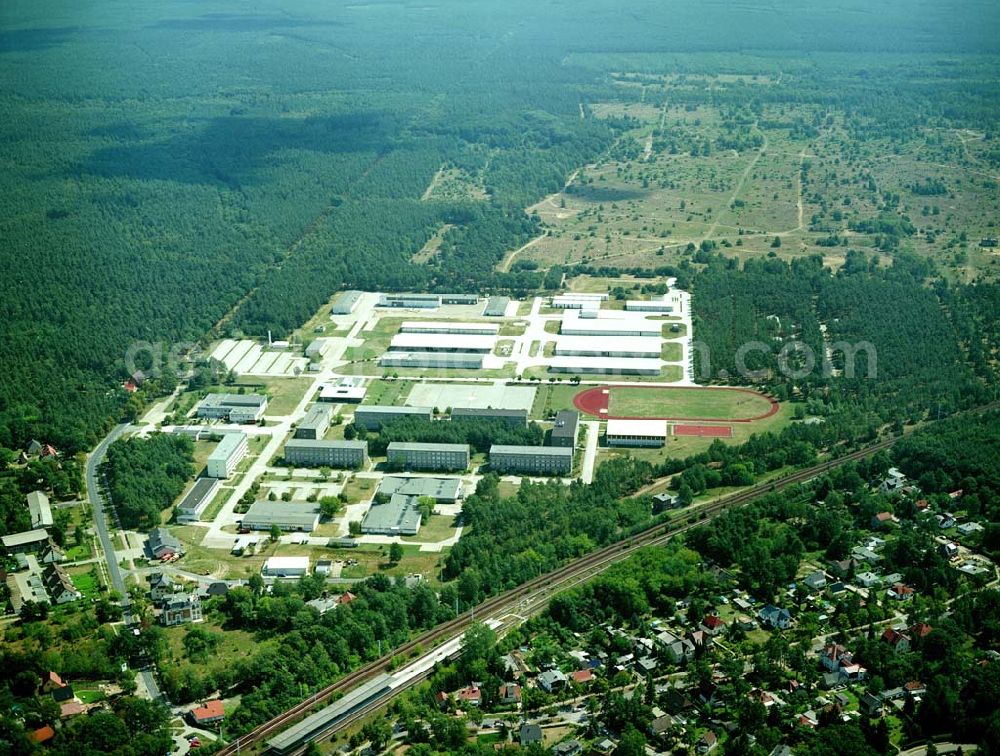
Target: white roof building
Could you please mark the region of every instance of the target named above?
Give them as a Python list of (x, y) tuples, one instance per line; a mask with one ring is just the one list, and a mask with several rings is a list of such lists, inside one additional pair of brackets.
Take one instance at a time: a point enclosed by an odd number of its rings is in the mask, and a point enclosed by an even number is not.
[(409, 352), (433, 351), (473, 353), (488, 353), (493, 350), (496, 340), (496, 336), (488, 335), (444, 333), (400, 333), (392, 338), (390, 349)]
[(266, 561), (262, 570), (262, 575), (272, 577), (295, 577), (304, 575), (308, 572), (309, 564), (309, 556), (273, 556)]
[(452, 334), (485, 335), (496, 335), (499, 331), (499, 323), (461, 322), (441, 321), (404, 321), (400, 328), (400, 333), (423, 333)]
[(43, 491), (34, 491), (26, 496), (32, 528), (46, 528), (53, 526), (53, 518), (48, 496)]
[(562, 356), (641, 357), (659, 359), (662, 351), (662, 341), (659, 337), (637, 336), (576, 336), (568, 335), (557, 338), (555, 348), (555, 355)]
[(621, 375), (647, 375), (654, 376), (659, 375), (663, 364), (660, 359), (644, 358), (581, 356), (555, 356), (547, 360), (546, 365), (551, 372), (565, 373)]
[(603, 317), (604, 311), (595, 312), (596, 317), (580, 317), (579, 311), (568, 311), (562, 318), (560, 333), (564, 335), (589, 336), (661, 336), (664, 323), (657, 321), (651, 321), (637, 313), (628, 313), (615, 311), (615, 317)]
[(625, 419), (609, 419), (607, 422), (606, 439), (609, 446), (661, 446), (667, 441), (668, 429), (666, 420), (646, 419), (635, 420)]

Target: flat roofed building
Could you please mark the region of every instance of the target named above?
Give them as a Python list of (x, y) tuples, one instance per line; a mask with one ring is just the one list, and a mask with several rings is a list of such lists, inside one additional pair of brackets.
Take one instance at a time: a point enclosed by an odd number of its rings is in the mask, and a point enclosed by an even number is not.
[(386, 405), (361, 405), (356, 408), (353, 423), (363, 426), (368, 430), (377, 430), (382, 426), (393, 422), (397, 420), (412, 417), (428, 420), (433, 420), (433, 408), (427, 407), (394, 406)]
[(556, 296), (567, 300), (572, 299), (587, 301), (598, 301), (596, 302), (607, 301), (609, 298), (609, 293), (605, 292), (565, 292)]
[(319, 507), (315, 504), (306, 502), (255, 501), (241, 519), (243, 527), (253, 530), (270, 530), (273, 525), (277, 525), (281, 530), (289, 531), (310, 532), (317, 527), (320, 515)]
[(310, 467), (323, 467), (357, 469), (363, 468), (368, 463), (368, 441), (355, 440), (353, 441), (300, 439), (296, 438), (285, 443), (283, 454), (285, 461), (293, 465), (300, 465)]
[(497, 409), (489, 408), (485, 409), (456, 407), (451, 409), (451, 420), (460, 422), (469, 421), (501, 421), (515, 426), (526, 427), (528, 422), (528, 411), (524, 409)]
[(211, 477), (202, 477), (197, 479), (194, 485), (177, 506), (175, 510), (175, 517), (178, 523), (188, 523), (198, 521), (202, 513), (212, 500), (221, 483), (220, 479)]
[(461, 497), (461, 480), (456, 478), (407, 477), (400, 476), (385, 476), (379, 485), (378, 492), (390, 496), (397, 494), (421, 498), (425, 497), (432, 498), (438, 503), (453, 503)]
[(475, 294), (449, 293), (451, 294), (441, 294), (441, 300), (442, 304), (451, 305), (473, 305), (478, 304), (480, 297)]
[(674, 304), (667, 294), (662, 296), (648, 300), (627, 300), (625, 306), (626, 311), (669, 313), (674, 311)]
[(570, 336), (653, 336), (658, 337), (662, 335), (663, 322), (657, 321), (651, 321), (635, 313), (615, 312), (608, 312), (615, 317), (599, 317), (604, 313), (594, 313), (594, 317), (586, 317), (581, 313), (573, 311), (565, 313), (562, 317), (560, 327), (560, 334)]
[(431, 352), (490, 353), (493, 349), (497, 339), (494, 335), (463, 334), (456, 333), (399, 333), (392, 338), (389, 349), (394, 351), (415, 352), (427, 351)]
[(338, 295), (331, 308), (331, 315), (349, 315), (356, 309), (363, 292), (356, 290), (347, 290)]
[(7, 535), (0, 538), (0, 543), (9, 554), (34, 552), (42, 549), (48, 541), (49, 537), (47, 530), (43, 529), (35, 529)]
[(330, 426), (332, 415), (332, 408), (328, 405), (318, 403), (313, 405), (296, 427), (295, 439), (322, 439), (325, 435)]
[(573, 356), (551, 357), (546, 364), (548, 371), (558, 373), (625, 375), (647, 375), (652, 376), (659, 375), (663, 364), (660, 359), (642, 358), (615, 357)]
[(551, 474), (568, 474), (572, 471), (573, 459), (573, 449), (569, 447), (500, 445), (492, 445), (489, 454), (490, 467), (497, 472), (506, 473)]
[(489, 317), (504, 317), (511, 300), (509, 297), (489, 297), (482, 316)]
[(224, 479), (231, 476), (240, 462), (245, 458), (249, 451), (247, 434), (240, 432), (225, 434), (217, 446), (207, 458), (206, 473), (209, 477)]
[(49, 498), (43, 491), (35, 491), (28, 494), (26, 498), (32, 528), (46, 528), (53, 526), (53, 520)]
[(385, 353), (379, 360), (379, 365), (383, 367), (390, 367), (420, 369), (462, 369), (477, 370), (482, 368), (486, 354), (482, 353), (410, 352), (393, 352)]
[(321, 387), (318, 400), (327, 403), (359, 403), (363, 401), (367, 392), (364, 378), (359, 376), (344, 377), (331, 384), (325, 384)]
[(298, 577), (307, 574), (309, 569), (309, 556), (273, 556), (268, 559), (263, 566), (262, 571), (262, 576), (273, 577)]
[(431, 309), (437, 309), (441, 304), (441, 295), (410, 293), (405, 293), (401, 294), (384, 294), (380, 295), (377, 307), (400, 308)]
[(422, 517), (417, 497), (395, 494), (390, 497), (389, 502), (373, 505), (362, 520), (361, 531), (366, 534), (389, 535), (417, 535), (422, 521)]
[(558, 412), (554, 420), (554, 424), (549, 439), (549, 445), (555, 447), (564, 447), (575, 448), (579, 422), (579, 414), (572, 410), (563, 410)]
[(668, 430), (666, 420), (643, 419), (639, 420), (609, 419), (607, 423), (606, 434), (606, 441), (609, 446), (660, 447), (666, 443)]
[(387, 446), (387, 462), (390, 468), (416, 470), (464, 470), (469, 466), (470, 456), (470, 446), (465, 444), (454, 444), (393, 442)]
[(305, 356), (311, 358), (323, 356), (329, 349), (332, 343), (331, 339), (325, 338), (316, 338), (305, 348)]
[(553, 309), (573, 310), (596, 310), (600, 308), (601, 300), (572, 298), (568, 297), (558, 296), (552, 298), (550, 304)]
[(634, 357), (659, 359), (662, 351), (662, 341), (659, 337), (639, 336), (577, 336), (567, 335), (557, 337), (555, 344), (555, 355), (560, 356)]
[(214, 393), (208, 395), (198, 406), (195, 414), (199, 417), (209, 419), (226, 419), (234, 423), (249, 423), (258, 421), (263, 415), (267, 406), (267, 397), (253, 394), (232, 394)]
[(401, 324), (400, 333), (444, 334), (495, 335), (499, 332), (499, 325), (495, 323), (451, 322), (443, 321), (406, 321)]

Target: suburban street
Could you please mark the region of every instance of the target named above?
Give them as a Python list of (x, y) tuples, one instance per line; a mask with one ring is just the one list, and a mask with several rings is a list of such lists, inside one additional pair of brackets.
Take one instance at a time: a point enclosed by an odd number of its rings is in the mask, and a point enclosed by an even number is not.
[[(109, 446), (131, 428), (128, 424), (119, 424), (107, 435), (88, 457), (86, 468), (86, 481), (88, 498), (92, 506), (96, 531), (105, 555), (108, 573), (113, 589), (120, 594), (126, 628), (131, 624), (132, 617), (130, 612), (128, 594), (108, 527), (105, 503), (98, 477), (99, 468)], [(144, 687), (147, 695), (154, 700), (160, 699), (162, 695), (151, 670), (144, 669), (140, 671), (141, 681), (140, 690)]]

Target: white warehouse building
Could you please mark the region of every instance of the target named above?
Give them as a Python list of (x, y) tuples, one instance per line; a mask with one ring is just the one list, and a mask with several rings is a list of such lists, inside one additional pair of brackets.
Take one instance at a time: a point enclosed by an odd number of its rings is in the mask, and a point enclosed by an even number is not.
[(644, 358), (582, 356), (555, 356), (547, 360), (546, 365), (550, 372), (580, 374), (635, 375), (659, 376), (663, 364), (660, 359)]
[(265, 563), (262, 570), (262, 575), (266, 577), (299, 577), (307, 574), (309, 567), (309, 556), (272, 556)]
[(400, 328), (400, 333), (447, 334), (482, 335), (497, 335), (499, 331), (499, 324), (495, 323), (460, 322), (436, 321), (405, 321)]
[(487, 354), (492, 352), (497, 338), (492, 335), (428, 333), (400, 333), (393, 337), (390, 346), (390, 350), (406, 352), (441, 352), (478, 353)]
[(207, 476), (214, 478), (223, 479), (230, 477), (238, 465), (249, 452), (249, 448), (247, 434), (240, 432), (226, 433), (220, 442), (207, 459), (206, 472)]
[(561, 336), (556, 340), (555, 355), (560, 356), (636, 357), (660, 359), (663, 342), (658, 337), (636, 336)]
[[(646, 320), (643, 316), (623, 317), (580, 317), (580, 313), (572, 311), (566, 313), (562, 318), (560, 331), (561, 335), (576, 336), (635, 336), (658, 337), (662, 334), (663, 322)], [(616, 313), (616, 315), (627, 315), (627, 313)]]
[(636, 420), (620, 419), (608, 419), (606, 430), (606, 441), (609, 446), (634, 447), (662, 447), (666, 443), (668, 432), (667, 422), (663, 420), (647, 419)]

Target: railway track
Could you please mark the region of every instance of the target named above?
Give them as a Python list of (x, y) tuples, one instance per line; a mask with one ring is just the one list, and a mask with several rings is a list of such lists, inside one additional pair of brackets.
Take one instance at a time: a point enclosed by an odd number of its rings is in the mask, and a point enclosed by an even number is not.
[[(702, 505), (696, 510), (666, 524), (660, 523), (593, 552), (503, 593), (486, 600), (476, 607), (396, 648), (392, 653), (349, 674), (219, 750), (220, 756), (239, 753), (245, 749), (257, 750), (264, 740), (286, 728), (317, 707), (331, 703), (334, 698), (379, 674), (389, 671), (394, 659), (408, 658), (420, 649), (430, 649), (458, 635), (470, 625), (477, 614), (481, 618), (497, 617), (506, 610), (513, 610), (530, 598), (533, 612), (545, 604), (544, 599), (568, 588), (571, 584), (589, 579), (612, 564), (626, 558), (639, 549), (663, 543), (684, 532), (707, 523), (726, 510), (744, 505), (770, 493), (811, 480), (831, 469), (872, 455), (889, 448), (903, 437), (899, 436), (886, 439), (861, 449), (789, 474), (779, 479), (758, 485)], [(387, 697), (331, 727), (324, 735), (340, 729), (379, 708), (387, 702)]]

